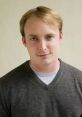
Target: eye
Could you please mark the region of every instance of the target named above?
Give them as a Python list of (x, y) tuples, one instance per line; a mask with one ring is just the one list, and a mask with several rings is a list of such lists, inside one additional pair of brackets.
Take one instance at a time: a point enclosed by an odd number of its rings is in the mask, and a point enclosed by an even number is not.
[(55, 35), (51, 34), (50, 34), (46, 36), (46, 39), (49, 41), (55, 38)]
[(38, 41), (38, 38), (36, 37), (30, 37), (30, 40), (33, 41)]

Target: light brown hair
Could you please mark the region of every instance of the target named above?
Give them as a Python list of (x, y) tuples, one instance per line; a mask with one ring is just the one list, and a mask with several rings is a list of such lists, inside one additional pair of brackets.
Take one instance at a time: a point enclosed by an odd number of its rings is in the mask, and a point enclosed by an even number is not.
[(38, 6), (38, 7), (28, 10), (22, 17), (20, 21), (20, 31), (22, 36), (24, 37), (25, 36), (24, 31), (24, 27), (26, 23), (29, 18), (35, 16), (39, 18), (46, 23), (54, 25), (57, 25), (59, 29), (60, 32), (62, 32), (62, 29), (63, 23), (62, 19), (58, 13), (51, 9), (47, 7), (43, 6)]

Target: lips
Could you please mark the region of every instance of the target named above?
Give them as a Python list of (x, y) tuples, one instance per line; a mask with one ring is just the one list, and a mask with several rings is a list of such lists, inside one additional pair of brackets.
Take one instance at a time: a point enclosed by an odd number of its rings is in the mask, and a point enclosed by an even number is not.
[(46, 57), (50, 54), (39, 54), (41, 55), (37, 55), (40, 57)]
[(49, 54), (41, 54), (43, 55), (38, 55), (41, 56), (47, 56)]
[(40, 54), (37, 55), (41, 56), (45, 56), (50, 54), (48, 53), (44, 53)]

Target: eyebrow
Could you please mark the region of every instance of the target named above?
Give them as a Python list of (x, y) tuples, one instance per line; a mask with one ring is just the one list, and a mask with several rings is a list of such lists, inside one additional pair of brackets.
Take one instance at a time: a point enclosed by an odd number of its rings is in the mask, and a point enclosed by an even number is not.
[[(29, 34), (28, 36), (30, 37), (37, 36), (39, 35), (35, 34)], [(45, 36), (50, 35), (55, 35), (55, 33), (49, 33), (45, 34)]]
[(27, 36), (31, 37), (38, 36), (35, 34), (30, 34)]

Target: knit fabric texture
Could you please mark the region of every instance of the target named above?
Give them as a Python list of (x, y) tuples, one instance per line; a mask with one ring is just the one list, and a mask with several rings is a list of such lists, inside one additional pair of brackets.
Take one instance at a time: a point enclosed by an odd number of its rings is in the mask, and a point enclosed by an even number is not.
[(82, 72), (79, 70), (70, 65), (67, 64), (60, 60), (60, 68), (56, 76), (52, 82), (48, 85), (47, 85), (39, 79), (30, 67), (29, 65), (29, 61), (27, 61), (10, 72), (1, 78), (0, 79), (0, 117), (81, 117), (82, 115)]

